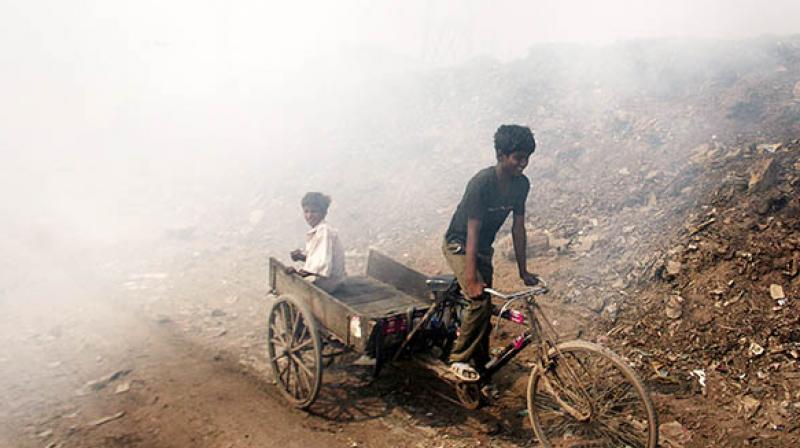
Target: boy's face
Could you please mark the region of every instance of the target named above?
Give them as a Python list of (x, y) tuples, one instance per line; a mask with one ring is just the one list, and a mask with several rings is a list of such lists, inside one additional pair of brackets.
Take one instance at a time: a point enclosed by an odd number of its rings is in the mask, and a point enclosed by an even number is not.
[(303, 206), (304, 217), (307, 223), (310, 227), (314, 227), (317, 225), (325, 218), (326, 212), (319, 208), (314, 206)]
[(507, 155), (500, 155), (498, 158), (498, 162), (502, 170), (513, 176), (518, 176), (522, 175), (529, 162), (530, 154), (524, 151), (517, 151)]

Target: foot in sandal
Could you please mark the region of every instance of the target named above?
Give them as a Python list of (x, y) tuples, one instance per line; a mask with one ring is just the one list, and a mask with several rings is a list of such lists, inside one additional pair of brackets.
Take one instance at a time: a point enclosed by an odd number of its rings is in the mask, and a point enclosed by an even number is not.
[(450, 371), (457, 377), (461, 380), (465, 382), (475, 382), (479, 380), (480, 376), (478, 372), (470, 365), (466, 363), (460, 362), (455, 362), (450, 365)]

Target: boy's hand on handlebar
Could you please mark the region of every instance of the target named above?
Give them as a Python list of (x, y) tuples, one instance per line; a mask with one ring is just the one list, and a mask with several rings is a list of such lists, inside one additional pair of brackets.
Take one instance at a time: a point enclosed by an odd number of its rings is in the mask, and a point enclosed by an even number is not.
[(523, 281), (526, 286), (534, 286), (538, 284), (539, 284), (539, 279), (537, 275), (526, 271), (525, 271), (521, 273), (520, 272), (520, 277)]
[(476, 298), (482, 295), (487, 285), (482, 282), (471, 282), (467, 281), (466, 288), (466, 293), (469, 298)]

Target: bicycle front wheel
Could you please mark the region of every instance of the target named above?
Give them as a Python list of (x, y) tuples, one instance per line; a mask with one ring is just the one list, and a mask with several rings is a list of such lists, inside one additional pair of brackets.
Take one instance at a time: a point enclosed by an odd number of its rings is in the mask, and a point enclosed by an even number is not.
[(601, 346), (585, 341), (571, 341), (560, 344), (549, 356), (549, 366), (545, 369), (535, 367), (530, 375), (527, 394), (529, 416), (536, 436), (544, 447), (608, 447), (653, 448), (657, 447), (658, 431), (657, 415), (651, 400), (645, 388), (628, 364), (613, 352)]

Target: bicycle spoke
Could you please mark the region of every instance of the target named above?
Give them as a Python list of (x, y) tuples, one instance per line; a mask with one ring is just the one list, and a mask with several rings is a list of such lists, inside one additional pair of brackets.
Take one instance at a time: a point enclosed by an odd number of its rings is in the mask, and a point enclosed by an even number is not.
[(590, 347), (568, 347), (560, 352), (551, 369), (539, 372), (538, 377), (531, 385), (533, 394), (531, 415), (537, 435), (545, 446), (562, 447), (650, 447), (650, 430), (648, 410), (633, 381), (609, 355), (600, 350), (595, 350)]

